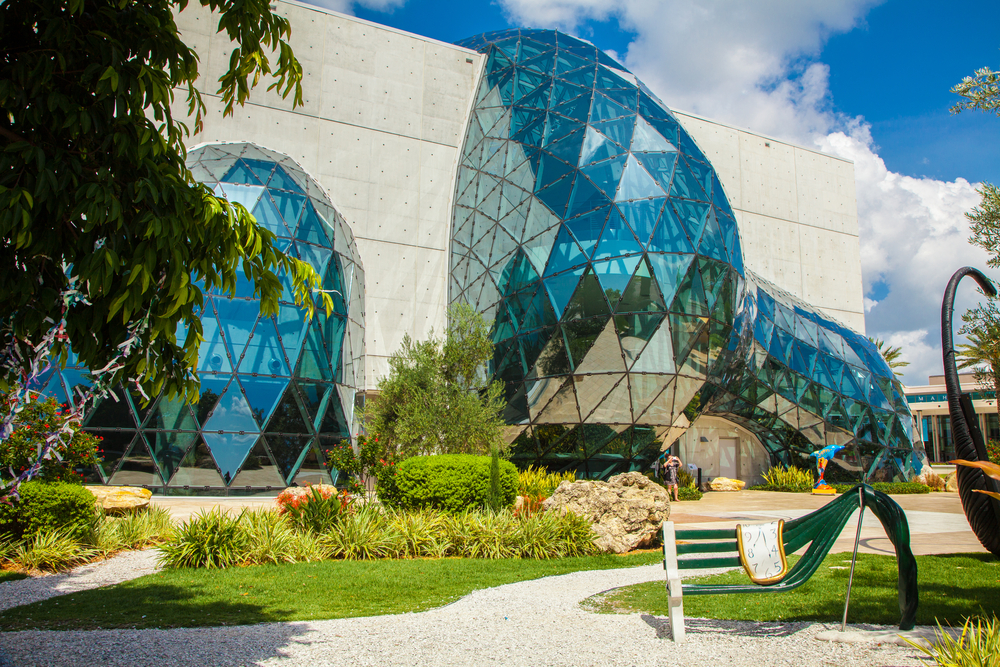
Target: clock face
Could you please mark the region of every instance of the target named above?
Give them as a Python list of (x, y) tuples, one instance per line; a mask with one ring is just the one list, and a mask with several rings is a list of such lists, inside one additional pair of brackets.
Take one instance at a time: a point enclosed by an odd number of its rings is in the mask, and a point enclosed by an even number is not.
[(741, 561), (751, 580), (757, 583), (775, 583), (783, 578), (787, 570), (787, 565), (782, 542), (783, 520), (766, 524), (743, 525), (737, 526), (737, 532)]

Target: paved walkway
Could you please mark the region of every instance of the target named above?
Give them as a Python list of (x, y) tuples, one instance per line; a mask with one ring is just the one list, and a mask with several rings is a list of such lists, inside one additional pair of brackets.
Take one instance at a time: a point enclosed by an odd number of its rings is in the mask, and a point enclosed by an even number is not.
[[(798, 493), (782, 493), (761, 491), (707, 492), (701, 500), (672, 503), (671, 518), (677, 523), (692, 527), (729, 527), (741, 522), (764, 522), (782, 518), (791, 520), (824, 506), (832, 497)], [(906, 512), (911, 534), (911, 549), (919, 555), (964, 552), (985, 552), (967, 522), (957, 493), (936, 492), (928, 494), (892, 496)], [(176, 521), (186, 520), (199, 511), (219, 507), (232, 512), (245, 508), (272, 507), (275, 499), (266, 497), (238, 498), (187, 498), (153, 496), (152, 504), (168, 509)], [(878, 520), (872, 513), (866, 511), (863, 525), (860, 552), (893, 554), (894, 550)], [(857, 523), (857, 511), (842, 533), (832, 552), (852, 551)]]

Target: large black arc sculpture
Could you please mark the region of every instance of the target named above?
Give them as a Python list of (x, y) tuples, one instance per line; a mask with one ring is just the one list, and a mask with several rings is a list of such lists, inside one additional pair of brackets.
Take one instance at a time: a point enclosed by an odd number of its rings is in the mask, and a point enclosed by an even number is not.
[[(989, 279), (974, 267), (964, 267), (956, 272), (949, 281), (943, 298), (941, 316), (943, 361), (948, 403), (957, 458), (971, 461), (989, 461), (983, 437), (978, 425), (970, 394), (962, 393), (956, 365), (952, 331), (954, 300), (957, 287), (962, 278), (968, 275), (976, 281), (987, 296), (995, 297), (997, 292)], [(982, 470), (965, 466), (957, 466), (959, 492), (965, 514), (975, 534), (983, 546), (995, 555), (1000, 556), (1000, 501), (978, 491), (1000, 491), (996, 482), (986, 476)]]

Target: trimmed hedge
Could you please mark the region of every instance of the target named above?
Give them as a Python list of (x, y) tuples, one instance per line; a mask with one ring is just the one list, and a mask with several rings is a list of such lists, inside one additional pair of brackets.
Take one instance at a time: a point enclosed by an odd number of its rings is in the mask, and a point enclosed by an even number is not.
[[(915, 482), (875, 482), (870, 485), (876, 490), (886, 494), (922, 494), (929, 493), (931, 488), (923, 484)], [(853, 488), (857, 484), (837, 484), (832, 486), (840, 493), (846, 492)]]
[(50, 483), (30, 481), (21, 485), (19, 491), (20, 498), (11, 505), (0, 504), (0, 533), (8, 533), (19, 539), (24, 535), (32, 535), (42, 530), (66, 529), (73, 539), (80, 540), (87, 538), (92, 528), (96, 511), (95, 496), (82, 485), (63, 482)]
[[(421, 456), (406, 459), (398, 465), (396, 479), (399, 500), (391, 504), (407, 509), (438, 509), (448, 512), (457, 512), (469, 509), (485, 507), (488, 500), (491, 457), (458, 454)], [(503, 506), (508, 507), (514, 504), (519, 484), (518, 471), (510, 461), (500, 460), (500, 495)]]

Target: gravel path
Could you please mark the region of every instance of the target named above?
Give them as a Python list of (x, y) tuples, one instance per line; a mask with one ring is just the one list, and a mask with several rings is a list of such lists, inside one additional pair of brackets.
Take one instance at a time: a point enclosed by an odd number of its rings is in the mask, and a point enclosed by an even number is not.
[(131, 551), (122, 553), (109, 559), (77, 568), (69, 572), (0, 583), (0, 611), (56, 596), (119, 583), (158, 571), (161, 568), (157, 564), (158, 552), (154, 549), (143, 551)]
[(686, 642), (679, 645), (671, 641), (668, 621), (653, 616), (592, 614), (579, 607), (581, 600), (614, 587), (663, 578), (661, 565), (629, 569), (580, 572), (477, 591), (445, 607), (415, 614), (221, 628), (157, 630), (111, 630), (76, 632), (29, 631), (0, 634), (0, 667), (84, 665), (230, 666), (239, 665), (348, 665), (352, 667), (396, 665), (565, 665), (569, 666), (714, 665), (902, 666), (922, 664), (912, 648), (877, 642), (840, 643), (816, 641), (813, 636), (834, 626), (803, 623), (750, 623), (726, 621), (689, 620)]

